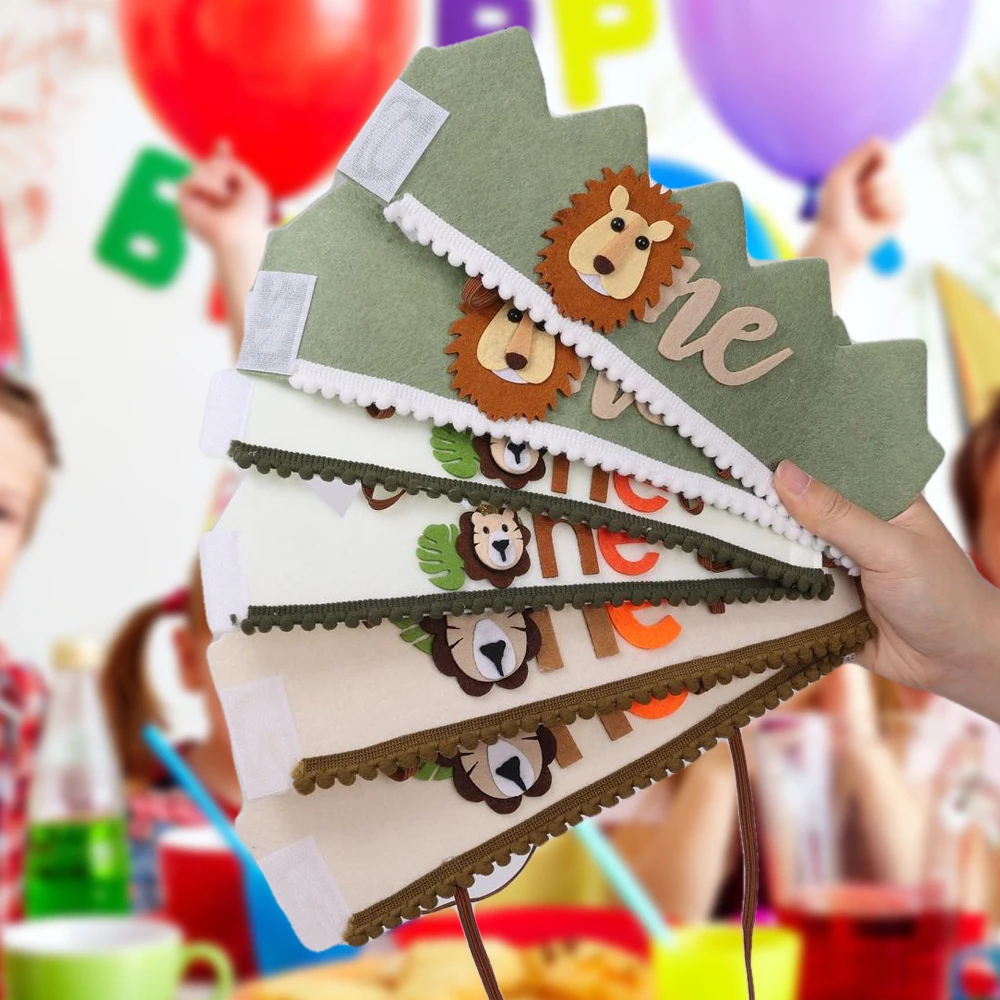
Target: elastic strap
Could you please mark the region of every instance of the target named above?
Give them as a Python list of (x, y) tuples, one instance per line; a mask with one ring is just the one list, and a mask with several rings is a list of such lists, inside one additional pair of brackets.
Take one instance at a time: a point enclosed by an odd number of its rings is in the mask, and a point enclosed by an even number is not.
[(737, 792), (738, 818), (743, 858), (743, 900), (742, 927), (749, 1000), (755, 1000), (755, 993), (751, 960), (753, 935), (759, 892), (759, 855), (751, 786), (744, 747), (738, 728), (729, 739), (729, 743), (734, 767)]
[(504, 1000), (498, 984), (475, 918), (472, 901), (466, 889), (459, 887), (456, 892), (455, 897), (458, 913), (464, 934), (487, 996), (489, 1000)]

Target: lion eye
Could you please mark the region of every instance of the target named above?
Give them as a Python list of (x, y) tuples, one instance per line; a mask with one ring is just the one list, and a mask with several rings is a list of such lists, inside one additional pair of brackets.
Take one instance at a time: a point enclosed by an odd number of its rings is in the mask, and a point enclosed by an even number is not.
[(641, 235), (635, 239), (635, 246), (641, 251), (645, 251), (649, 248), (650, 242), (647, 236)]
[(626, 223), (624, 219), (616, 216), (611, 221), (610, 225), (613, 231), (617, 232), (621, 232), (626, 228)]
[(521, 310), (512, 307), (507, 314), (507, 319), (513, 323), (520, 323), (523, 317), (523, 313)]
[(487, 535), (491, 532), (490, 531), (489, 527), (484, 525), (482, 529), (482, 532)]
[(507, 524), (502, 524), (502, 529), (505, 533), (509, 532), (509, 528)]
[(535, 328), (540, 331), (545, 331), (546, 327), (545, 321), (540, 321), (535, 323)]

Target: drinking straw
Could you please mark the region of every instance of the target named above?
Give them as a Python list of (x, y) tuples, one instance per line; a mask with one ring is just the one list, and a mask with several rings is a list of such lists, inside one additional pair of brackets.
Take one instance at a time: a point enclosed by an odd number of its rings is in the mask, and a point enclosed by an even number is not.
[(305, 966), (349, 959), (357, 953), (346, 944), (334, 945), (322, 951), (312, 951), (302, 944), (286, 916), (280, 908), (259, 866), (250, 852), (237, 836), (233, 826), (200, 781), (158, 728), (148, 725), (143, 728), (143, 740), (179, 786), (191, 799), (239, 860), (243, 878), (243, 887), (255, 957), (260, 975), (272, 975)]
[(658, 907), (638, 881), (626, 863), (606, 837), (598, 824), (593, 819), (587, 819), (572, 828), (588, 850), (592, 859), (610, 883), (623, 903), (641, 924), (650, 938), (656, 943), (671, 947), (677, 947), (677, 937), (662, 917)]
[(249, 851), (236, 834), (232, 824), (188, 765), (169, 742), (163, 732), (156, 726), (148, 724), (142, 730), (144, 742), (168, 772), (177, 784), (191, 799), (211, 825), (219, 834), (244, 865), (256, 867), (256, 863)]

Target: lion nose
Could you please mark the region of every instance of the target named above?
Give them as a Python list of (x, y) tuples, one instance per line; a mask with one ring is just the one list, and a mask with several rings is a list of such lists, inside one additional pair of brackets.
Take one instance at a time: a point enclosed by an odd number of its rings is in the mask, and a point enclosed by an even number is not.
[(502, 640), (496, 640), (491, 642), (485, 643), (479, 647), (479, 651), (491, 662), (498, 676), (503, 678), (503, 660), (507, 647), (506, 641)]
[(506, 552), (510, 544), (509, 539), (500, 539), (492, 542), (492, 546), (496, 551), (501, 560), (506, 560)]
[(614, 272), (615, 267), (612, 261), (604, 255), (598, 255), (594, 257), (593, 264), (596, 271), (602, 275), (607, 275)]
[(512, 352), (505, 355), (505, 361), (508, 367), (516, 371), (519, 371), (527, 366), (528, 360), (524, 355)]
[(501, 777), (505, 778), (513, 783), (524, 792), (528, 792), (528, 787), (522, 774), (521, 767), (521, 762), (519, 758), (515, 756), (508, 759), (496, 768), (496, 773)]

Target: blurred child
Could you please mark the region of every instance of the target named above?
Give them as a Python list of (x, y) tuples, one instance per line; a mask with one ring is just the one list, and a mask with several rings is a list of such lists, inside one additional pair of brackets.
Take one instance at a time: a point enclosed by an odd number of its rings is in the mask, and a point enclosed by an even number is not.
[[(160, 911), (165, 904), (158, 850), (159, 836), (173, 827), (205, 825), (204, 817), (145, 746), (141, 733), (146, 724), (165, 726), (164, 712), (151, 682), (147, 653), (154, 626), (172, 620), (171, 643), (182, 687), (203, 698), (208, 732), (202, 740), (181, 745), (178, 749), (225, 814), (234, 820), (240, 808), (241, 793), (221, 704), (210, 675), (207, 653), (212, 638), (205, 614), (200, 573), (195, 569), (187, 587), (140, 607), (126, 620), (109, 648), (102, 679), (102, 691), (108, 720), (125, 780), (132, 876), (132, 909), (137, 912)], [(215, 865), (205, 880), (212, 882), (213, 898), (205, 903), (196, 936), (226, 949), (240, 976), (253, 973), (253, 953), (238, 864)]]
[(179, 622), (173, 626), (171, 638), (181, 683), (185, 689), (203, 696), (209, 732), (201, 742), (182, 748), (189, 763), (220, 804), (233, 815), (238, 811), (241, 796), (222, 708), (209, 672), (207, 650), (212, 638), (205, 615), (200, 573), (195, 569), (188, 587), (138, 608), (121, 627), (109, 649), (102, 681), (106, 710), (126, 782), (134, 787), (164, 783), (161, 767), (142, 741), (142, 728), (150, 723), (160, 726), (165, 724), (163, 713), (148, 676), (146, 649), (151, 631), (160, 620), (171, 617)]
[(203, 697), (208, 728), (205, 739), (178, 748), (222, 809), (233, 819), (239, 810), (241, 795), (222, 708), (210, 675), (206, 652), (212, 637), (205, 616), (200, 575), (196, 569), (187, 588), (139, 607), (125, 622), (110, 646), (102, 678), (102, 689), (107, 715), (126, 785), (133, 867), (134, 906), (140, 910), (154, 909), (160, 904), (156, 874), (155, 842), (159, 834), (169, 826), (202, 824), (205, 820), (182, 792), (176, 790), (170, 777), (142, 742), (142, 728), (148, 724), (165, 726), (164, 714), (150, 679), (147, 653), (151, 632), (158, 622), (172, 617), (176, 622), (170, 634), (182, 687)]
[[(41, 733), (46, 688), (38, 672), (10, 661), (0, 647), (0, 925), (20, 917), (22, 901), (22, 879), (26, 831), (28, 790), (33, 768), (34, 756)], [(47, 491), (50, 470), (57, 465), (57, 449), (50, 423), (39, 396), (29, 387), (0, 372), (0, 595), (5, 589), (17, 561), (31, 537)]]

